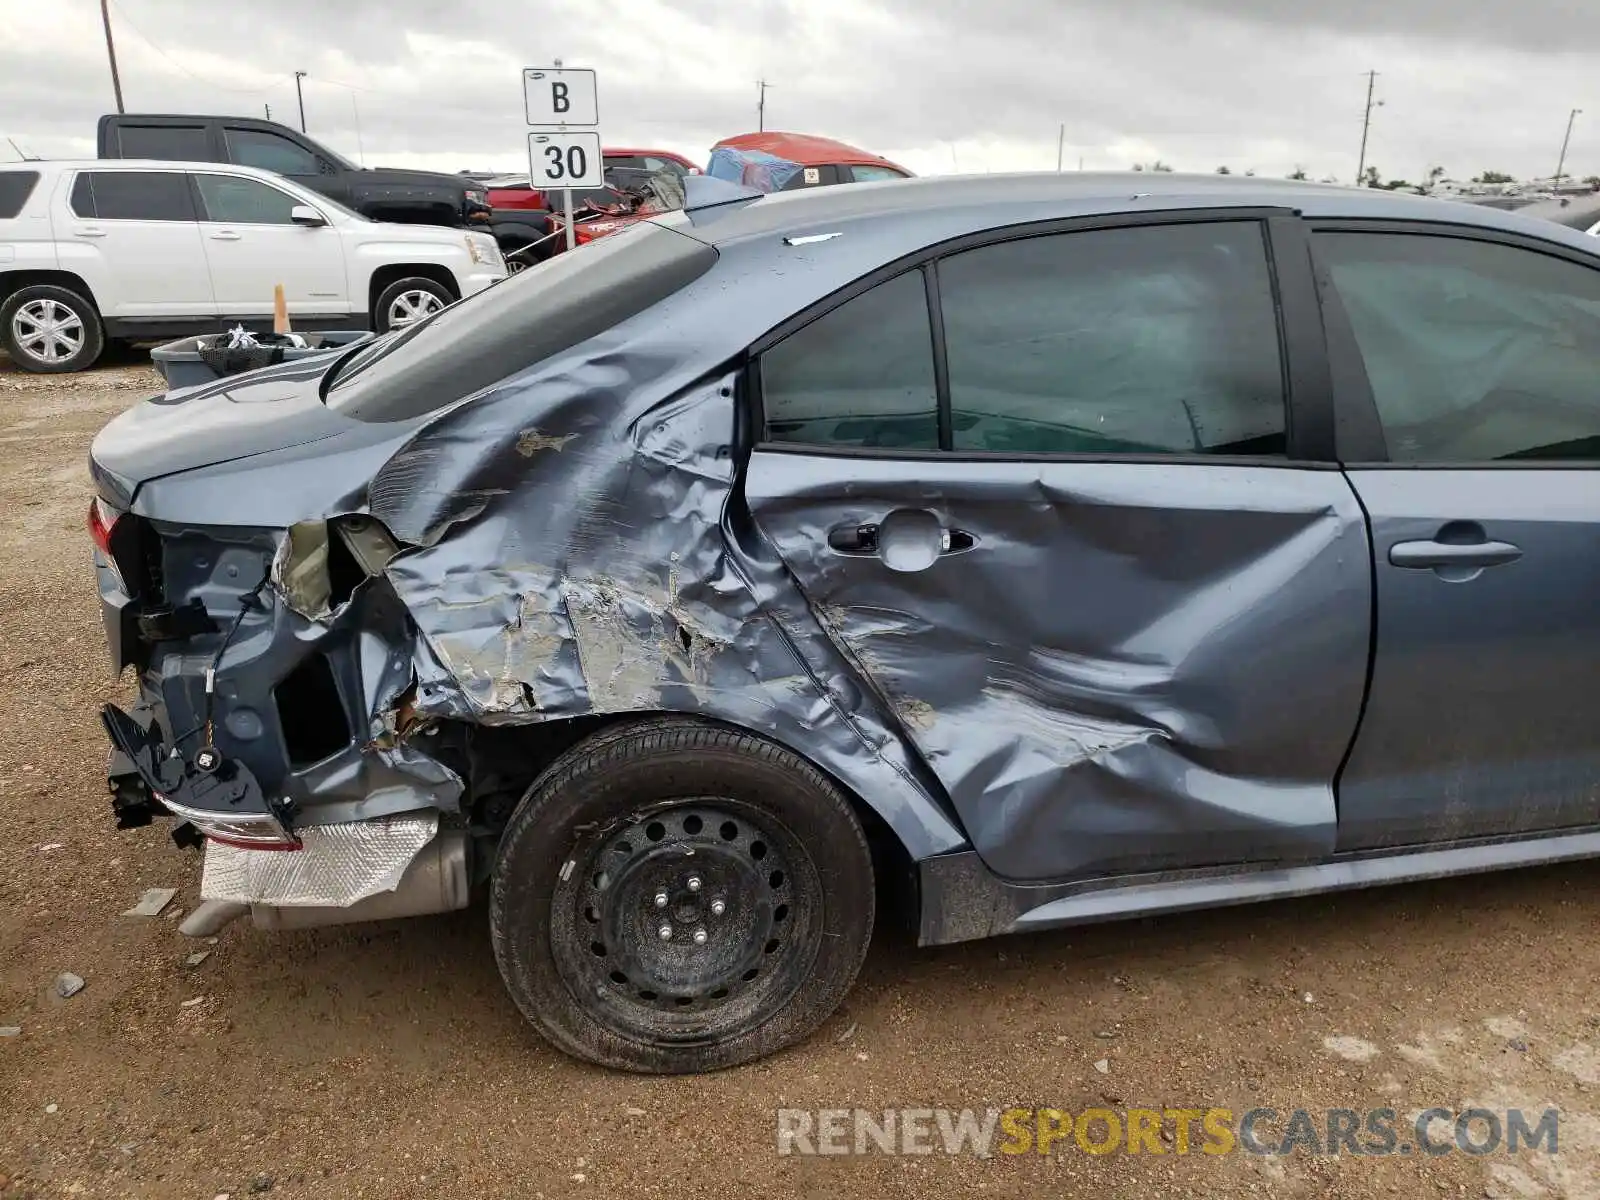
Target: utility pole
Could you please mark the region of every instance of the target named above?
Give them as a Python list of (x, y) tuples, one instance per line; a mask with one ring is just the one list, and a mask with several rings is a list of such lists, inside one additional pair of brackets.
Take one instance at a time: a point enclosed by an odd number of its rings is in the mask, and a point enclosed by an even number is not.
[(359, 112), (355, 91), (349, 92), (354, 119), (358, 150), (358, 161), (364, 168), (364, 150)]
[(302, 133), (307, 132), (301, 81), (308, 73), (297, 69), (294, 73), (299, 109), (300, 122)]
[(765, 97), (766, 91), (770, 85), (764, 80), (758, 80), (758, 131), (764, 131), (764, 119)]
[(1359, 158), (1356, 185), (1360, 186), (1361, 180), (1365, 172), (1365, 161), (1370, 123), (1373, 107), (1383, 105), (1383, 101), (1379, 100), (1375, 103), (1373, 98), (1376, 78), (1379, 74), (1374, 70), (1367, 72), (1368, 84), (1360, 154)]
[(1561, 180), (1575, 117), (1581, 113), (1581, 109), (1574, 108), (1569, 115), (1557, 170), (1554, 182), (1558, 187)]
[(1057, 171), (1059, 174), (1063, 168), (1063, 159), (1065, 127), (1064, 123), (1060, 125), (1058, 136), (1058, 146)]
[(264, 104), (265, 117), (269, 122), (271, 119), (271, 115), (270, 104)]
[(118, 113), (121, 114), (125, 112), (112, 31), (109, 17), (108, 0), (101, 0), (100, 5), (113, 85)]

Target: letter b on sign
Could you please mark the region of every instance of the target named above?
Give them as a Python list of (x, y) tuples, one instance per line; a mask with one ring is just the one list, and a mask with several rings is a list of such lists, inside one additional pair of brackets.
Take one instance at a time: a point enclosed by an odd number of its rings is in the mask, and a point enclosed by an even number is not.
[(589, 68), (546, 68), (525, 68), (523, 73), (525, 106), (527, 122), (530, 127), (593, 127), (599, 124), (596, 73)]

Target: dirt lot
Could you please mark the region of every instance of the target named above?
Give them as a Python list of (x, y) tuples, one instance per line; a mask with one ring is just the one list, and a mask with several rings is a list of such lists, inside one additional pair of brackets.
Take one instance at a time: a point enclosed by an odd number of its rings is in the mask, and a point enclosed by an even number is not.
[[(110, 822), (94, 706), (126, 689), (108, 678), (83, 526), (88, 442), (102, 423), (158, 386), (150, 369), (128, 356), (87, 376), (44, 379), (20, 375), (0, 358), (0, 664), (10, 714), (0, 752), (0, 1025), (22, 1029), (0, 1039), (0, 1196), (516, 1196), (1109, 1196), (1600, 1196), (1600, 996), (1600, 896), (1594, 867), (1582, 865), (923, 951), (881, 935), (848, 1005), (807, 1045), (754, 1067), (696, 1079), (638, 1079), (594, 1071), (551, 1052), (523, 1024), (498, 982), (481, 905), (450, 917), (284, 936), (231, 926), (197, 968), (172, 916), (197, 902), (198, 860), (154, 828), (118, 834)], [(775, 1108), (1002, 1107), (1276, 1107), (1278, 1137), (1291, 1109), (1395, 1107), (1403, 1115), (1428, 1107), (1561, 1110), (1558, 1154), (1339, 1157), (1121, 1153), (1090, 1157), (1066, 1139), (1052, 1155), (779, 1157)], [(179, 888), (172, 914), (151, 921), (120, 917), (145, 887)], [(60, 1000), (52, 984), (66, 970), (88, 981), (80, 995)]]

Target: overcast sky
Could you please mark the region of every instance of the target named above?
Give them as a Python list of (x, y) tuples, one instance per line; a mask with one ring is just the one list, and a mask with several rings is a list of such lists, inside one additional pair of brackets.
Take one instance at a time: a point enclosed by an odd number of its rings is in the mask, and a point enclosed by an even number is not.
[[(920, 173), (1055, 168), (1061, 124), (1066, 168), (1119, 169), (1158, 158), (1182, 170), (1306, 171), (1347, 181), (1355, 174), (1368, 68), (1380, 71), (1368, 157), (1386, 176), (1416, 180), (1434, 163), (1463, 179), (1488, 167), (1523, 177), (1553, 173), (1570, 108), (1579, 107), (1567, 169), (1600, 174), (1600, 3), (1595, 0), (986, 0), (632, 0), (612, 6), (594, 0), (507, 4), (479, 0), (110, 0), (127, 111), (263, 114), (298, 125), (293, 70), (303, 70), (309, 133), (368, 165), (526, 170), (519, 69), (560, 59), (598, 70), (605, 142), (672, 148), (703, 162), (717, 138), (756, 128), (756, 80), (768, 80), (767, 127), (832, 135), (889, 156)], [(95, 118), (115, 109), (97, 0), (0, 0), (0, 158), (15, 158), (4, 136), (38, 156), (93, 155)]]

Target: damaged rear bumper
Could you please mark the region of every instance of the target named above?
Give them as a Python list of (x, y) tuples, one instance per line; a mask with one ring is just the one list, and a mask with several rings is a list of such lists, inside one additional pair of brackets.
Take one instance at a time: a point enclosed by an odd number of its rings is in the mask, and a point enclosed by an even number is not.
[(291, 832), (290, 813), (283, 801), (269, 802), (251, 769), (241, 761), (226, 759), (208, 746), (189, 756), (164, 741), (154, 706), (140, 704), (131, 715), (111, 703), (101, 707), (101, 720), (112, 746), (106, 774), (117, 826), (124, 829), (148, 825), (157, 815), (172, 815), (181, 821), (173, 836), (181, 844), (192, 844), (204, 837), (235, 846), (278, 849), (300, 849), (301, 841)]
[(293, 829), (287, 807), (266, 797), (246, 765), (200, 751), (190, 758), (162, 741), (155, 713), (146, 705), (131, 714), (106, 704), (100, 716), (113, 745), (107, 774), (118, 827), (147, 826), (158, 814), (178, 818), (173, 837), (181, 844), (205, 843), (200, 906), (182, 926), (186, 934), (203, 937), (248, 912), (257, 928), (297, 929), (443, 912), (467, 907), (471, 889), (470, 839), (465, 828), (441, 828), (438, 810)]
[(97, 563), (115, 668), (135, 667), (140, 695), (133, 706), (104, 705), (99, 716), (109, 740), (108, 788), (116, 824), (127, 829), (170, 818), (179, 845), (206, 847), (202, 892), (211, 925), (250, 910), (259, 926), (285, 928), (442, 911), (467, 903), (469, 840), (462, 815), (466, 771), (463, 736), (415, 717), (414, 632), (377, 568), (391, 547), (371, 547), (373, 523), (351, 520), (339, 539), (307, 522), (290, 530), (176, 527), (145, 519), (136, 527), (145, 559)]

